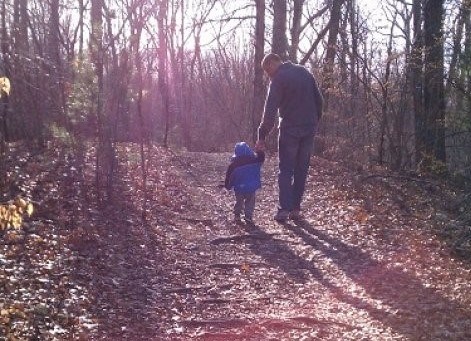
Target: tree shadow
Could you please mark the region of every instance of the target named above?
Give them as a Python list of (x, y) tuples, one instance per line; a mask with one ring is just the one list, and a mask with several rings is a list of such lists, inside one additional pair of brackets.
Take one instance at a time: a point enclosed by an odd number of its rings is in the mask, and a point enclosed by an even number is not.
[(88, 311), (92, 314), (98, 326), (96, 332), (99, 338), (122, 340), (123, 339), (136, 339), (137, 335), (144, 338), (153, 338), (159, 331), (159, 325), (153, 301), (153, 294), (152, 287), (156, 280), (165, 276), (155, 265), (156, 260), (163, 259), (161, 246), (150, 226), (142, 223), (141, 218), (141, 213), (130, 198), (126, 198), (126, 194), (129, 190), (123, 179), (116, 175), (114, 184), (117, 195), (112, 197), (104, 208), (99, 211), (91, 207), (88, 214), (94, 212), (92, 216), (87, 217), (85, 221), (94, 221), (93, 225), (84, 227), (87, 232), (86, 239), (76, 245), (76, 250), (80, 256), (75, 263), (75, 268), (72, 275), (75, 281), (82, 284), (90, 294)]
[(407, 273), (397, 266), (375, 260), (367, 253), (358, 247), (352, 246), (330, 236), (324, 232), (315, 228), (308, 222), (301, 220), (293, 223), (285, 224), (285, 227), (296, 234), (307, 244), (320, 251), (336, 264), (338, 268), (354, 282), (363, 288), (368, 296), (379, 301), (390, 309), (380, 309), (374, 308), (369, 304), (362, 306), (373, 318), (388, 326), (394, 331), (413, 339), (428, 340), (432, 339), (465, 340), (471, 339), (471, 330), (468, 326), (471, 322), (471, 307), (461, 305), (447, 298), (434, 288), (428, 287), (417, 278)]

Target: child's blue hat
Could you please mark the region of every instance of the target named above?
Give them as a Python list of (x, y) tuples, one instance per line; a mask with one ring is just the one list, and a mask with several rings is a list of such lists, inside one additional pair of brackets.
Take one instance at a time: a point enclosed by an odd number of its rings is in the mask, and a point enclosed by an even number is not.
[(253, 156), (254, 154), (253, 150), (252, 150), (246, 142), (237, 142), (234, 149), (234, 155), (231, 157), (233, 158), (241, 156)]

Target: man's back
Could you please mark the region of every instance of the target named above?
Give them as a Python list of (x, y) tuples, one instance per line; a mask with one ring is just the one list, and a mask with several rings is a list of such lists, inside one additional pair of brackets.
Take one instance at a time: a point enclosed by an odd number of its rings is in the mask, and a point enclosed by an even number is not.
[(315, 131), (322, 113), (322, 107), (323, 99), (313, 75), (306, 69), (302, 66), (289, 62), (285, 62), (279, 66), (271, 81), (267, 98), (265, 105), (264, 116), (259, 131), (259, 138), (264, 139), (265, 135), (270, 131), (275, 121), (277, 111), (279, 110), (281, 120), (280, 129), (301, 128), (304, 130)]
[(316, 126), (319, 118), (319, 109), (321, 102), (320, 96), (315, 79), (309, 71), (302, 66), (288, 62), (281, 65), (272, 81), (274, 85), (282, 88), (281, 92), (282, 96), (279, 109), (280, 113), (282, 127), (301, 126)]

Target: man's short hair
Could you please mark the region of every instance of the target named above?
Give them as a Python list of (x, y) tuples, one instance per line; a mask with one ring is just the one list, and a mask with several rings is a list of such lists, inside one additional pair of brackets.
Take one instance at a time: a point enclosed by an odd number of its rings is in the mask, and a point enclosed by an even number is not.
[(273, 63), (274, 62), (281, 63), (282, 61), (281, 57), (278, 54), (274, 53), (270, 53), (266, 55), (265, 56), (261, 63), (262, 68), (265, 69), (266, 66)]

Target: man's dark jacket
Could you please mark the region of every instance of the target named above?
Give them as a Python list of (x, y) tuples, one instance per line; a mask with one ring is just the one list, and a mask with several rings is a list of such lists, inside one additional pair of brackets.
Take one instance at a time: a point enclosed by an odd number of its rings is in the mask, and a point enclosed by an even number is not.
[(280, 117), (280, 129), (300, 128), (304, 131), (311, 131), (314, 133), (317, 129), (318, 122), (322, 114), (323, 98), (316, 81), (313, 75), (303, 66), (289, 62), (285, 62), (279, 66), (271, 80), (267, 97), (265, 104), (263, 119), (258, 131), (260, 141), (264, 140), (275, 124), (278, 110)]

